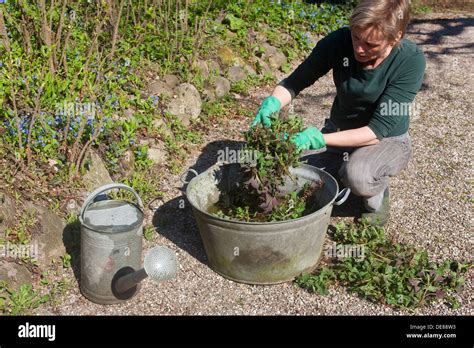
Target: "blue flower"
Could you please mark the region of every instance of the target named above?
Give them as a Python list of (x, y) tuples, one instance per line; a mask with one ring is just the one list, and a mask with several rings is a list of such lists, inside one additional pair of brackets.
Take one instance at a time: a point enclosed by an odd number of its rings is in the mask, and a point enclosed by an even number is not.
[(160, 97), (159, 99), (159, 96), (151, 96), (151, 99), (154, 105), (157, 105), (159, 101)]
[(310, 41), (310, 39), (308, 33), (303, 33), (302, 38), (306, 41), (304, 42), (309, 43)]

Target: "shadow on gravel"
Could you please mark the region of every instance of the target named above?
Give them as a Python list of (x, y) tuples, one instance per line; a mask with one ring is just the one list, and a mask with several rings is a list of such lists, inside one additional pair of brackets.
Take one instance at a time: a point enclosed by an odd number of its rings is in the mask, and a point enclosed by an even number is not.
[[(159, 233), (171, 241), (180, 248), (188, 253), (202, 263), (207, 264), (207, 259), (197, 225), (194, 218), (191, 207), (185, 196), (186, 183), (180, 189), (183, 194), (161, 205), (155, 212), (152, 223), (156, 228)], [(189, 168), (201, 173), (205, 171), (218, 161), (219, 157), (225, 156), (230, 154), (232, 150), (237, 150), (241, 149), (244, 142), (240, 141), (224, 140), (209, 142), (202, 150), (202, 152), (194, 164)], [(183, 177), (188, 183), (195, 175), (189, 172)]]
[[(427, 58), (439, 65), (444, 64), (440, 56), (447, 55), (460, 55), (471, 54), (474, 47), (474, 42), (466, 42), (455, 46), (453, 45), (447, 46), (444, 40), (449, 37), (457, 36), (463, 34), (466, 29), (474, 26), (474, 18), (449, 18), (444, 19), (436, 18), (432, 19), (428, 18), (414, 18), (410, 24), (407, 33), (416, 37), (414, 40), (424, 52)], [(430, 86), (425, 75), (425, 80), (423, 83), (421, 90), (429, 90)], [(427, 25), (438, 25), (440, 28), (436, 30), (423, 29)], [(427, 47), (431, 45), (436, 47)], [(429, 74), (428, 70), (425, 74)]]
[[(446, 37), (460, 35), (469, 27), (474, 27), (474, 18), (434, 19), (416, 18), (411, 21), (407, 34), (422, 36), (422, 38), (416, 40), (417, 44), (422, 47), (427, 57), (437, 60), (439, 55), (460, 54), (471, 54), (474, 42), (467, 42), (455, 47), (442, 47), (445, 45), (444, 41)], [(419, 27), (427, 24), (432, 24), (441, 26), (440, 30), (427, 31), (419, 30)], [(431, 50), (425, 47), (427, 45), (436, 45), (443, 48), (439, 50)]]
[(202, 263), (207, 264), (207, 260), (200, 236), (195, 220), (192, 214), (192, 209), (184, 195), (182, 195), (171, 200), (163, 204), (155, 211), (152, 222), (158, 233), (174, 243), (177, 246), (188, 253), (197, 260)]

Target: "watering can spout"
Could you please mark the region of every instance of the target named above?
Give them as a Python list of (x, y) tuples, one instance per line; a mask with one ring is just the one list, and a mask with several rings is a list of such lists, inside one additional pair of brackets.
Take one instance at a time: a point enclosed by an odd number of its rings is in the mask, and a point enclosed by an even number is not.
[(113, 291), (118, 294), (124, 294), (143, 280), (149, 276), (154, 281), (159, 282), (173, 278), (177, 272), (177, 262), (175, 254), (173, 251), (163, 246), (160, 246), (153, 248), (145, 255), (144, 268), (127, 274), (120, 277), (113, 283)]
[(126, 292), (135, 286), (143, 280), (148, 277), (147, 272), (143, 269), (136, 271), (128, 274), (119, 278), (118, 279), (113, 286), (116, 293), (122, 294)]

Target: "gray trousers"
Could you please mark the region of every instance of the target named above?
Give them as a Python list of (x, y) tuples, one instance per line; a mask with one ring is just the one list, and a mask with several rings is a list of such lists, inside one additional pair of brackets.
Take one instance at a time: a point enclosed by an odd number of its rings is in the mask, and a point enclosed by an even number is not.
[[(409, 133), (398, 136), (383, 138), (379, 144), (360, 147), (340, 148), (342, 147), (327, 147), (326, 151), (322, 153), (302, 157), (302, 160), (307, 160), (309, 164), (320, 168), (325, 167), (324, 169), (345, 185), (350, 188), (355, 195), (363, 197), (365, 202), (366, 208), (370, 211), (374, 211), (378, 209), (382, 201), (384, 191), (389, 187), (389, 177), (396, 175), (406, 168), (411, 157), (412, 153), (411, 141)], [(338, 131), (332, 121), (326, 120), (326, 124), (321, 131), (324, 133), (330, 133)]]

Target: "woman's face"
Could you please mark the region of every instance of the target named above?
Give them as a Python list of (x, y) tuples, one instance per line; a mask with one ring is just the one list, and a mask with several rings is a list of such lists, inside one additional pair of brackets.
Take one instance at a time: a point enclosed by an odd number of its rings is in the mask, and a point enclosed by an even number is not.
[(372, 27), (364, 29), (354, 28), (351, 32), (353, 47), (356, 60), (361, 63), (367, 63), (381, 58), (385, 58), (388, 52), (395, 46), (396, 42), (390, 42), (384, 38), (381, 32)]

